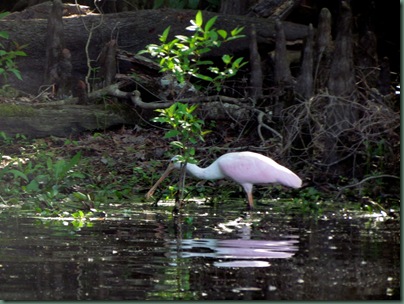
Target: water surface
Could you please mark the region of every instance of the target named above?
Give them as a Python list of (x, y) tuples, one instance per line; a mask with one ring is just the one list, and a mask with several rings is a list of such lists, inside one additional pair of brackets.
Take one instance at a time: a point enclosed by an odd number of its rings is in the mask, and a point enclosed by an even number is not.
[(244, 205), (239, 203), (222, 205), (218, 208), (192, 203), (188, 204), (181, 216), (172, 216), (171, 207), (160, 206), (156, 208), (136, 203), (124, 206), (119, 205), (105, 217), (93, 218), (80, 223), (71, 219), (46, 219), (20, 215), (16, 212), (4, 210), (0, 215), (0, 299), (7, 300), (216, 300), (224, 299), (285, 300), (396, 300), (400, 298), (400, 226), (398, 220), (381, 214), (328, 213), (318, 217), (292, 213), (270, 211), (270, 206), (260, 206), (251, 213), (244, 212)]

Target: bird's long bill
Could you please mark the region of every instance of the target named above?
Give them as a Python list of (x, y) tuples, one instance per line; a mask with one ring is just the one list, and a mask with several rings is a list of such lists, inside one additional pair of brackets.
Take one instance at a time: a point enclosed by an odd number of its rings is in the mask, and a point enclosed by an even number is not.
[(172, 170), (173, 172), (174, 167), (173, 163), (170, 163), (165, 171), (162, 175), (147, 193), (146, 195), (145, 195), (148, 200), (151, 196), (152, 196), (159, 185), (171, 172)]

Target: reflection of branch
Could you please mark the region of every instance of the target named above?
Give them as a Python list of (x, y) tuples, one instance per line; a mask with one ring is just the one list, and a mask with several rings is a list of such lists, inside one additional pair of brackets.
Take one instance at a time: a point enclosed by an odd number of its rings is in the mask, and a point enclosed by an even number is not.
[(358, 186), (367, 181), (372, 179), (383, 178), (391, 178), (400, 179), (400, 177), (393, 175), (385, 174), (380, 175), (370, 176), (365, 178), (359, 182), (342, 187), (340, 189), (336, 196), (337, 199), (345, 189), (354, 187)]

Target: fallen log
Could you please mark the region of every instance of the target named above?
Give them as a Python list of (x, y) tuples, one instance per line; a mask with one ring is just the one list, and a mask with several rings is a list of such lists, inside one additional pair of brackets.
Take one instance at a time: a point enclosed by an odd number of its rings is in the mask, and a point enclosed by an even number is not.
[[(94, 66), (97, 59), (106, 43), (115, 39), (119, 49), (134, 53), (144, 49), (147, 44), (158, 43), (159, 35), (169, 26), (171, 26), (170, 39), (179, 34), (185, 35), (191, 33), (185, 29), (189, 25), (189, 21), (195, 17), (195, 10), (183, 10), (163, 9), (161, 10), (141, 10), (114, 14), (100, 15), (90, 14), (85, 16), (81, 15), (72, 16), (63, 18), (64, 37), (65, 47), (71, 52), (72, 76), (77, 80), (83, 79), (89, 70), (87, 64), (89, 59)], [(18, 89), (31, 94), (37, 94), (40, 87), (45, 83), (44, 78), (46, 51), (45, 35), (47, 30), (47, 19), (33, 19), (23, 20), (17, 18), (13, 20), (0, 21), (0, 28), (10, 34), (10, 41), (26, 46), (24, 50), (28, 56), (18, 59), (17, 63), (23, 78), (22, 82), (11, 76), (7, 79), (7, 83)], [(215, 24), (216, 28), (230, 31), (238, 26), (248, 28), (250, 24), (255, 23), (258, 44), (273, 46), (276, 34), (275, 23), (272, 19), (261, 19), (242, 16), (219, 15)], [(248, 54), (249, 42), (249, 36), (242, 39), (224, 44), (219, 48), (213, 51), (210, 55), (215, 56), (244, 52)], [(286, 41), (301, 41), (307, 34), (307, 26), (287, 22), (283, 22)], [(205, 11), (203, 15), (205, 21), (219, 14)], [(5, 79), (0, 79), (0, 85), (5, 84)], [(91, 35), (91, 41), (87, 41)], [(85, 51), (88, 44), (88, 52)]]
[(132, 114), (128, 106), (122, 104), (106, 105), (77, 105), (55, 104), (51, 105), (47, 104), (41, 105), (13, 104), (6, 104), (0, 104), (0, 130), (9, 136), (13, 136), (17, 134), (22, 134), (30, 138), (35, 138), (51, 136), (67, 137), (84, 131), (93, 130), (104, 130), (108, 128), (125, 124), (130, 124), (134, 125), (136, 122), (136, 116)]

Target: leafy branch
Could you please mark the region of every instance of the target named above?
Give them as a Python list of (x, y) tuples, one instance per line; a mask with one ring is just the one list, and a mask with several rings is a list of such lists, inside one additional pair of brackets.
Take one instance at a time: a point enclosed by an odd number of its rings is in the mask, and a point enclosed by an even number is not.
[[(159, 39), (161, 43), (160, 45), (152, 44), (148, 45), (145, 50), (139, 53), (149, 53), (150, 55), (159, 59), (159, 63), (162, 72), (171, 72), (176, 78), (179, 83), (189, 81), (191, 77), (195, 77), (199, 79), (211, 82), (215, 85), (216, 89), (220, 90), (222, 82), (226, 79), (235, 75), (239, 69), (248, 62), (243, 62), (243, 57), (235, 59), (231, 56), (226, 54), (221, 57), (224, 64), (223, 70), (214, 65), (213, 61), (209, 60), (203, 60), (203, 56), (210, 52), (215, 47), (219, 47), (226, 42), (244, 37), (241, 33), (244, 28), (240, 27), (235, 28), (229, 33), (222, 29), (217, 30), (213, 28), (218, 16), (211, 17), (204, 26), (202, 12), (198, 11), (194, 20), (190, 20), (191, 25), (185, 28), (194, 33), (190, 36), (176, 35), (174, 40), (168, 41), (168, 37), (170, 32), (170, 26), (165, 29)], [(211, 72), (214, 76), (203, 74), (200, 68), (207, 65), (207, 70)]]
[[(1, 39), (9, 40), (9, 33), (6, 31), (0, 31), (0, 75), (7, 79), (8, 74), (13, 73), (19, 80), (23, 80), (20, 72), (15, 61), (17, 57), (26, 56), (26, 53), (22, 50), (25, 46), (20, 46), (15, 42), (13, 42), (15, 50), (11, 50), (7, 51), (5, 45), (1, 41)], [(2, 12), (0, 15), (0, 20), (7, 16), (10, 13), (6, 12)]]

